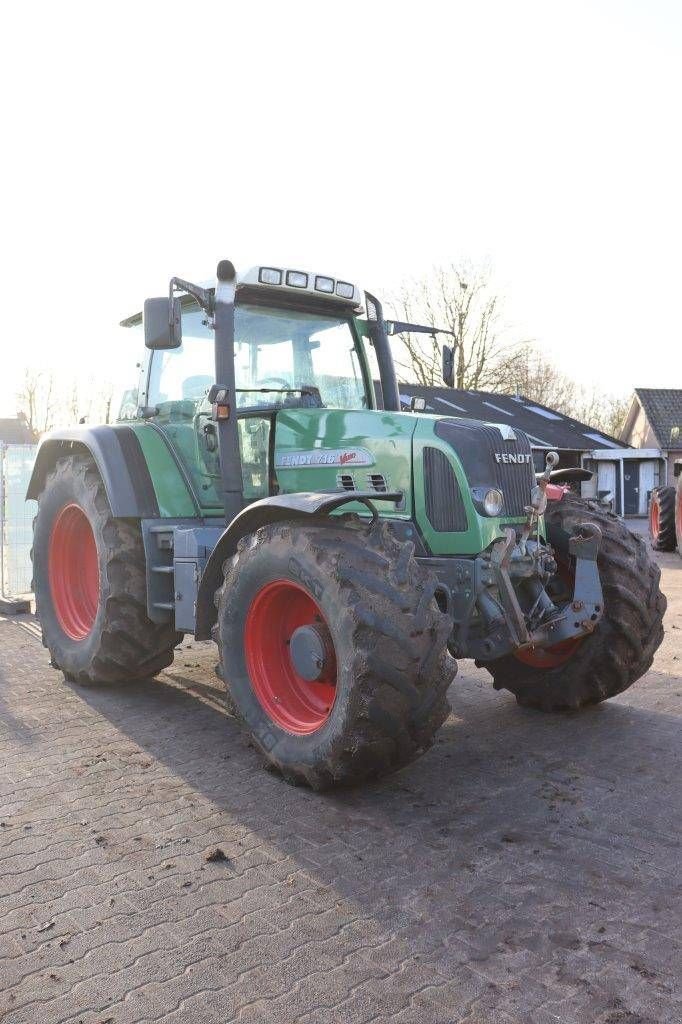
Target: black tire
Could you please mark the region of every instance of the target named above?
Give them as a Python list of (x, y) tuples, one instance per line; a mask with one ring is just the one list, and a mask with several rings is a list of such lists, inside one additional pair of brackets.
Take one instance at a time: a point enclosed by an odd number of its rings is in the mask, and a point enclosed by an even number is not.
[[(75, 454), (60, 459), (46, 478), (45, 486), (38, 500), (38, 512), (35, 519), (32, 555), (36, 611), (42, 627), (43, 643), (50, 651), (53, 667), (60, 669), (68, 680), (81, 684), (114, 683), (152, 677), (172, 662), (175, 646), (182, 637), (168, 625), (154, 623), (147, 617), (145, 556), (139, 522), (113, 518), (99, 473), (93, 461), (85, 455)], [(94, 536), (99, 577), (96, 611), (90, 632), (80, 640), (68, 635), (59, 619), (49, 576), (49, 544), (61, 512), (68, 506), (75, 506), (85, 515)]]
[[(352, 784), (399, 769), (428, 749), (450, 709), (445, 694), (457, 667), (445, 649), (452, 621), (438, 609), (435, 599), (437, 580), (414, 561), (412, 544), (398, 542), (383, 523), (370, 528), (348, 520), (344, 525), (271, 524), (241, 540), (236, 555), (224, 564), (224, 582), (216, 595), (217, 623), (213, 633), (219, 646), (221, 676), (225, 681), (231, 703), (255, 746), (289, 782), (303, 782), (320, 791), (334, 784)], [(247, 668), (245, 625), (253, 600), (270, 582), (280, 580), (297, 585), (315, 600), (330, 631), (336, 662), (336, 695), (326, 721), (312, 733), (298, 736), (282, 728), (266, 711), (257, 696)]]
[(682, 557), (682, 471), (678, 477), (675, 498), (675, 524), (676, 542), (678, 554)]
[(510, 654), (486, 666), (493, 676), (495, 689), (509, 689), (521, 705), (550, 712), (576, 709), (601, 702), (627, 689), (649, 669), (655, 652), (663, 639), (662, 621), (667, 602), (659, 587), (660, 569), (651, 559), (644, 541), (629, 531), (622, 521), (593, 502), (568, 494), (559, 501), (549, 503), (545, 517), (548, 539), (561, 558), (568, 559), (568, 540), (574, 528), (584, 522), (597, 524), (603, 533), (598, 562), (604, 598), (604, 614), (595, 631), (583, 640), (568, 662), (550, 669), (531, 667)]
[[(674, 551), (677, 543), (676, 538), (675, 511), (676, 498), (675, 487), (660, 487), (652, 491), (649, 513), (649, 525), (651, 545), (654, 550), (663, 551)], [(658, 523), (656, 530), (656, 518)]]

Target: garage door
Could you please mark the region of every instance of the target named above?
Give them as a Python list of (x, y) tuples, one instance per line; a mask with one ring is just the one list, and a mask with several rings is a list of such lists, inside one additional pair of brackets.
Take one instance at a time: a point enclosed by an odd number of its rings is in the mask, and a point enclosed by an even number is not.
[(616, 463), (612, 462), (600, 461), (598, 471), (598, 497), (611, 502), (614, 511), (620, 512), (619, 505), (620, 505), (617, 484), (617, 476)]

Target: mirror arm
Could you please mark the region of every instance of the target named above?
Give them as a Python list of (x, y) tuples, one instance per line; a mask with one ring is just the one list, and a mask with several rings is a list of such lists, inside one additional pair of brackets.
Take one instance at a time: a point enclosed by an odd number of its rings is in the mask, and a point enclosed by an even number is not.
[(437, 334), (444, 334), (456, 338), (457, 336), (455, 332), (449, 329), (440, 328), (432, 326), (422, 325), (399, 321), (385, 321), (386, 333), (390, 336), (397, 334), (408, 333), (425, 333), (434, 336)]
[(211, 291), (183, 279), (174, 276), (170, 281), (169, 288), (169, 298), (172, 304), (175, 291), (185, 292), (195, 298), (199, 305), (211, 316), (214, 311), (214, 297)]

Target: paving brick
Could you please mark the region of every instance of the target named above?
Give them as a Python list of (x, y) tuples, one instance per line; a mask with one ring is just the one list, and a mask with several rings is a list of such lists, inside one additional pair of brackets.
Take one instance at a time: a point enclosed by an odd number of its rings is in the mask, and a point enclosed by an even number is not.
[[(682, 561), (660, 556), (669, 603), (667, 638), (647, 678), (608, 705), (574, 716), (547, 717), (517, 708), (508, 695), (493, 693), (486, 673), (465, 663), (449, 695), (453, 710), (430, 754), (398, 775), (358, 790), (323, 796), (288, 786), (263, 769), (224, 710), (210, 645), (191, 644), (191, 655), (151, 682), (81, 691), (50, 669), (45, 651), (21, 622), (0, 620), (0, 1017), (4, 1024), (132, 1024), (156, 1020), (168, 1023), (370, 1024), (679, 1024), (682, 954), (680, 855), (682, 800), (679, 788), (682, 697)], [(206, 851), (218, 845), (229, 860), (207, 864)]]

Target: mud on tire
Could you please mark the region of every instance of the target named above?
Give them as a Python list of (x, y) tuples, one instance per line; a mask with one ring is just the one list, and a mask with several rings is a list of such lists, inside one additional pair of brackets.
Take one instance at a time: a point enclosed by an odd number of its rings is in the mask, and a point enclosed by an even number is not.
[[(399, 543), (383, 523), (368, 529), (365, 524), (301, 526), (295, 522), (267, 525), (242, 540), (234, 557), (224, 564), (224, 585), (216, 592), (217, 621), (213, 634), (219, 646), (221, 672), (232, 703), (247, 732), (266, 759), (289, 780), (321, 789), (340, 783), (354, 783), (400, 769), (430, 747), (449, 710), (445, 692), (457, 669), (445, 648), (452, 622), (436, 607), (436, 579), (415, 562), (412, 543)], [(336, 695), (328, 717), (320, 727), (305, 735), (295, 735), (282, 728), (267, 713), (254, 691), (245, 656), (244, 626), (255, 595), (276, 580), (292, 580), (314, 597), (330, 630), (336, 661)]]
[[(47, 477), (35, 519), (32, 554), (36, 611), (42, 627), (43, 643), (49, 649), (54, 667), (60, 669), (69, 680), (82, 684), (113, 683), (154, 676), (173, 661), (174, 647), (181, 638), (169, 625), (153, 623), (147, 616), (145, 556), (139, 522), (113, 518), (99, 473), (92, 459), (84, 455), (76, 454), (60, 459)], [(91, 630), (84, 638), (77, 640), (66, 634), (57, 616), (48, 571), (50, 538), (60, 513), (67, 505), (76, 505), (85, 514), (94, 535), (99, 573), (99, 590), (96, 613)]]
[(584, 522), (596, 523), (602, 532), (598, 564), (604, 598), (604, 614), (595, 632), (583, 640), (569, 661), (556, 668), (542, 669), (529, 666), (510, 655), (485, 665), (493, 676), (495, 689), (509, 689), (521, 705), (548, 711), (575, 709), (598, 703), (626, 690), (650, 668), (655, 653), (663, 638), (662, 621), (667, 602), (659, 587), (660, 569), (651, 559), (643, 540), (629, 531), (622, 521), (593, 502), (568, 494), (561, 500), (549, 503), (545, 517), (549, 542), (564, 558), (568, 558), (568, 540), (573, 528)]

